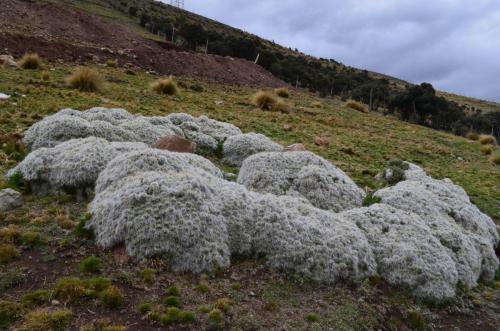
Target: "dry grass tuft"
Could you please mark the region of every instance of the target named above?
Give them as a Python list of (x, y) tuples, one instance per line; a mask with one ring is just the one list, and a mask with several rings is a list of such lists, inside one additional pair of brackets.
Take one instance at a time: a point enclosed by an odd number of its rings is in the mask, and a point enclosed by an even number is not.
[(177, 84), (173, 78), (174, 77), (168, 77), (170, 78), (159, 79), (153, 82), (150, 86), (153, 91), (159, 94), (172, 95), (174, 95), (178, 93), (178, 88)]
[(23, 58), (19, 61), (18, 65), (22, 68), (25, 69), (34, 70), (39, 69), (42, 67), (42, 63), (41, 59), (38, 54), (34, 53), (28, 53), (23, 56)]
[(483, 147), (482, 145), (480, 150), (483, 155), (491, 155), (493, 151), (493, 147), (490, 145), (484, 145)]
[(35, 310), (27, 314), (25, 319), (22, 325), (16, 330), (21, 331), (34, 331), (51, 330), (55, 331), (60, 330), (65, 330), (71, 320), (73, 316), (72, 312), (68, 309), (50, 310), (45, 308)]
[(18, 250), (14, 245), (10, 244), (0, 244), (0, 264), (9, 262), (20, 255), (19, 251)]
[(272, 93), (268, 91), (258, 91), (257, 93), (253, 95), (252, 99), (252, 103), (257, 107), (263, 110), (269, 110), (267, 111), (273, 110), (273, 109), (278, 101), (277, 97)]
[(107, 67), (116, 68), (118, 67), (118, 60), (116, 59), (109, 59), (106, 61), (106, 65)]
[(274, 90), (275, 94), (279, 96), (280, 97), (284, 98), (288, 98), (290, 95), (290, 93), (288, 89), (284, 87), (282, 87)]
[(471, 131), (469, 131), (466, 135), (465, 137), (470, 140), (474, 141), (478, 141), (479, 140), (479, 136), (478, 133)]
[(365, 106), (362, 104), (358, 102), (353, 100), (350, 100), (346, 102), (347, 107), (348, 107), (355, 110), (366, 113), (367, 112), (368, 112)]
[(311, 103), (311, 106), (314, 108), (321, 109), (323, 108), (323, 104), (322, 103), (318, 101), (315, 101)]
[(500, 152), (498, 152), (494, 154), (490, 157), (490, 160), (493, 164), (498, 165), (500, 165)]
[(103, 81), (99, 74), (95, 71), (89, 68), (85, 67), (81, 67), (76, 70), (72, 75), (67, 78), (67, 83), (71, 88), (79, 90), (85, 92), (98, 92), (102, 91), (103, 87)]
[(483, 145), (493, 145), (493, 146), (497, 145), (497, 142), (495, 137), (491, 135), (480, 135), (479, 138), (479, 142)]
[(281, 100), (279, 100), (273, 105), (272, 110), (274, 111), (283, 113), (288, 114), (292, 112), (292, 109), (288, 104)]

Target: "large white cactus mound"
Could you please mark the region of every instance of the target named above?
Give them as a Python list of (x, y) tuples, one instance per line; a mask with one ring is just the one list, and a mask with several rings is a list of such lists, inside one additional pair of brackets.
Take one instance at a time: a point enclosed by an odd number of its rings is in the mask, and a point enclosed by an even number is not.
[(322, 158), (310, 152), (271, 152), (255, 154), (246, 159), (243, 163), (239, 173), (238, 182), (251, 190), (278, 195), (285, 195), (305, 198), (313, 205), (319, 208), (337, 212), (362, 206), (365, 193), (341, 170)]
[(499, 239), (495, 224), (492, 219), (483, 213), (472, 203), (464, 190), (448, 179), (436, 180), (427, 175), (424, 170), (414, 164), (409, 164), (409, 169), (404, 172), (404, 180), (391, 187), (385, 188), (376, 192), (375, 196), (379, 197), (383, 203), (418, 215), (429, 228), (432, 234), (440, 241), (454, 261), (458, 276), (458, 280), (469, 287), (474, 287), (479, 279), (490, 281), (494, 278), (495, 272), (498, 266), (498, 261), (494, 249)]
[(79, 111), (72, 109), (64, 109), (53, 115), (47, 117), (35, 124), (25, 132), (24, 142), (30, 149), (35, 150), (42, 147), (52, 147), (65, 141), (77, 138), (96, 137), (116, 142), (141, 142), (151, 145), (166, 136), (175, 135), (188, 138), (198, 143), (199, 146), (215, 149), (219, 141), (233, 135), (241, 134), (241, 130), (231, 124), (210, 119), (205, 116), (201, 116), (197, 118), (187, 114), (173, 114), (162, 117), (158, 116), (152, 117), (136, 116), (123, 109), (92, 108), (85, 111)]
[(8, 177), (18, 172), (22, 175), (23, 179), (31, 184), (33, 191), (41, 195), (69, 190), (77, 190), (83, 192), (87, 189), (93, 189), (96, 181), (100, 173), (113, 158), (122, 153), (137, 150), (142, 150), (148, 148), (146, 144), (135, 142), (109, 142), (101, 138), (89, 137), (82, 139), (73, 139), (60, 144), (51, 148), (41, 148), (32, 152), (20, 163), (7, 174)]

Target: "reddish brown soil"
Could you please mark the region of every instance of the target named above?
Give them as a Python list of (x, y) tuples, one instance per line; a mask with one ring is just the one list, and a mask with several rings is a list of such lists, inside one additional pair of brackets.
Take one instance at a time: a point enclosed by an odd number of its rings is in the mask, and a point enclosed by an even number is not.
[(60, 60), (77, 63), (103, 63), (108, 59), (117, 59), (120, 66), (131, 66), (153, 71), (163, 75), (176, 75), (220, 83), (275, 87), (284, 85), (283, 82), (258, 65), (246, 60), (182, 51), (171, 44), (148, 39), (138, 34), (127, 27), (103, 17), (93, 15), (75, 8), (69, 5), (40, 1), (2, 0), (0, 15), (0, 53), (11, 54), (17, 58), (28, 52), (36, 52), (44, 58), (50, 61)]

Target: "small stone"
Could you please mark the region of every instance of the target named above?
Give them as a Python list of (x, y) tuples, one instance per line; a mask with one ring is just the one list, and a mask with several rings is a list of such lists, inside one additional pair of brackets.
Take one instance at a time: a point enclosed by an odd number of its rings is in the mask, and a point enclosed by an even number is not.
[(329, 146), (330, 144), (330, 139), (326, 137), (316, 136), (314, 140), (314, 143), (318, 146)]
[(17, 64), (14, 59), (13, 56), (9, 55), (0, 55), (0, 66), (6, 66), (13, 67), (17, 67)]
[(299, 143), (288, 146), (284, 150), (284, 152), (294, 152), (303, 151), (307, 151), (307, 150), (303, 144)]
[(283, 126), (283, 130), (286, 131), (291, 131), (293, 128), (294, 127), (290, 124), (284, 124)]
[(155, 144), (152, 147), (157, 149), (166, 150), (174, 152), (189, 153), (194, 153), (197, 147), (197, 144), (187, 139), (185, 139), (175, 135), (170, 135), (172, 136), (165, 137), (161, 139)]
[(55, 306), (59, 305), (60, 303), (60, 301), (53, 299), (55, 300), (51, 300), (51, 304)]
[(8, 188), (7, 189), (1, 190), (0, 193), (0, 211), (4, 212), (12, 210), (22, 206), (23, 202), (22, 198), (20, 193), (12, 189)]

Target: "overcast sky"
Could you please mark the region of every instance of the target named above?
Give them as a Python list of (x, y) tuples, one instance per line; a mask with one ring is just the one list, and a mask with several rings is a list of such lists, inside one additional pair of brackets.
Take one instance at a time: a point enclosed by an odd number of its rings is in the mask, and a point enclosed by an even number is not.
[(186, 9), (277, 42), (315, 56), (336, 59), (344, 64), (392, 75), (415, 83), (430, 82), (438, 89), (491, 100), (500, 101), (500, 0), (307, 0), (185, 0)]

